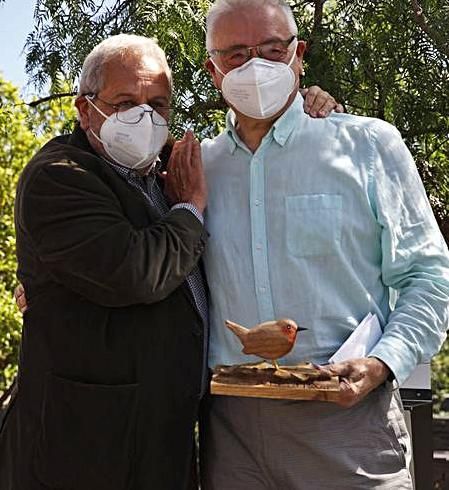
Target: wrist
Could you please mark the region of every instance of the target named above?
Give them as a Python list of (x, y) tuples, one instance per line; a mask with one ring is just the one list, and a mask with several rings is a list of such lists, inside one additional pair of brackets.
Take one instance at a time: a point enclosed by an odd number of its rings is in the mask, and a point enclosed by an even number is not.
[(191, 199), (188, 203), (195, 207), (201, 214), (203, 214), (206, 206), (205, 207), (205, 202), (204, 202), (201, 200)]
[(199, 220), (201, 224), (204, 224), (204, 220), (203, 213), (199, 210), (197, 206), (196, 206), (190, 202), (180, 202), (171, 207), (172, 210), (179, 209), (185, 209), (189, 211)]
[(374, 372), (376, 376), (381, 382), (382, 383), (393, 378), (393, 374), (387, 364), (380, 359), (376, 357), (369, 357), (370, 360), (374, 368)]

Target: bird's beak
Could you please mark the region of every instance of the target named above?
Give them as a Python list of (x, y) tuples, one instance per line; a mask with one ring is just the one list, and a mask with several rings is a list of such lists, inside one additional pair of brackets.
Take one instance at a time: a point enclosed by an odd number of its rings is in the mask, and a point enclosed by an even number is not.
[(308, 330), (308, 328), (298, 326), (297, 331), (298, 332)]

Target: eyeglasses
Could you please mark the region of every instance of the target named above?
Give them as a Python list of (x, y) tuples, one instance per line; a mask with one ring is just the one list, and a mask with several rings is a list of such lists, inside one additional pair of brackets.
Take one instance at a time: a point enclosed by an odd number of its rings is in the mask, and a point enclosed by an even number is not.
[(149, 109), (143, 105), (136, 105), (130, 102), (115, 104), (110, 103), (102, 99), (95, 94), (85, 94), (90, 100), (97, 99), (106, 105), (114, 109), (118, 121), (127, 124), (137, 124), (142, 120), (147, 112), (150, 116), (152, 121), (155, 126), (168, 126), (168, 120), (171, 109), (170, 107), (158, 107), (155, 109), (149, 106)]
[(286, 40), (276, 40), (270, 41), (251, 47), (241, 46), (237, 46), (222, 50), (218, 49), (214, 49), (209, 52), (211, 57), (216, 57), (224, 67), (232, 69), (244, 65), (251, 57), (251, 51), (254, 49), (259, 57), (272, 61), (283, 61), (288, 53), (288, 49), (290, 45), (297, 36), (293, 36)]

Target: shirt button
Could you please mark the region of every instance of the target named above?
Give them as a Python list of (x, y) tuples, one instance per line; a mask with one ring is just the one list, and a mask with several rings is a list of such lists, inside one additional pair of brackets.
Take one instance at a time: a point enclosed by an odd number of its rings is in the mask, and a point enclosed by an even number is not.
[(256, 247), (257, 250), (262, 250), (262, 245), (261, 244), (257, 244)]
[(259, 290), (261, 293), (265, 293), (266, 291), (266, 287), (261, 286), (260, 288), (259, 286)]
[(260, 200), (256, 200), (255, 203), (256, 206), (260, 206), (261, 202)]

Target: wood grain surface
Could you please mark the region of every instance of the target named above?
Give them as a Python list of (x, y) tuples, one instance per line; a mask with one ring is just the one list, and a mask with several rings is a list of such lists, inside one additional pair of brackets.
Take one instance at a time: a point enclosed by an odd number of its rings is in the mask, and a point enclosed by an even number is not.
[(338, 377), (330, 377), (324, 374), (310, 364), (301, 364), (294, 366), (282, 366), (280, 370), (276, 370), (270, 363), (262, 362), (262, 363), (227, 366), (218, 366), (214, 369), (211, 384), (211, 393), (218, 395), (253, 397), (281, 399), (304, 400), (337, 401), (339, 397), (339, 382)]

